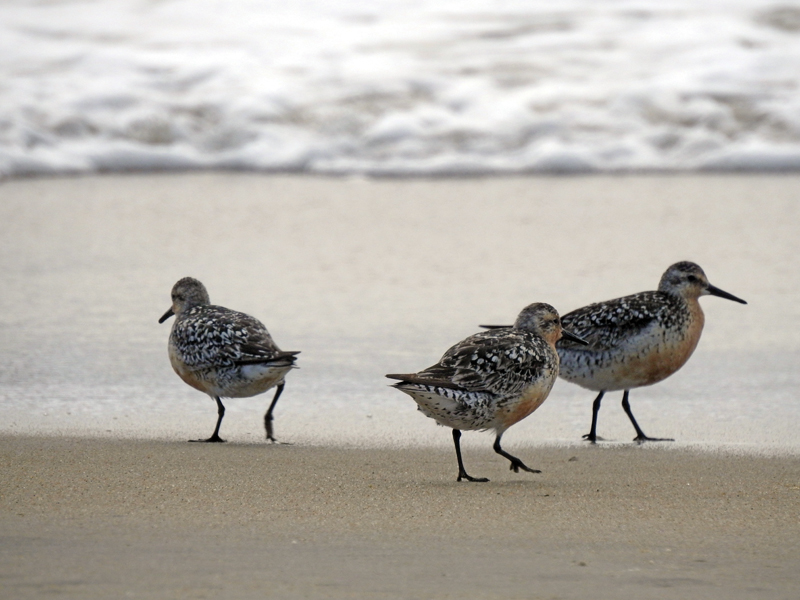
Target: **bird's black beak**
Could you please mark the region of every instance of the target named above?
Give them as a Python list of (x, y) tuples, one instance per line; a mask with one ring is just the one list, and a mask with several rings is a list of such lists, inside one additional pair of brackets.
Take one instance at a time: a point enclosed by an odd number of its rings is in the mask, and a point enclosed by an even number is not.
[(589, 342), (578, 336), (570, 332), (565, 329), (562, 329), (562, 338), (572, 341), (585, 346), (589, 346)]
[(165, 321), (169, 318), (175, 315), (172, 308), (169, 308), (164, 314), (158, 321), (159, 325)]
[(706, 288), (709, 294), (733, 301), (743, 304), (747, 304), (747, 302), (710, 284)]

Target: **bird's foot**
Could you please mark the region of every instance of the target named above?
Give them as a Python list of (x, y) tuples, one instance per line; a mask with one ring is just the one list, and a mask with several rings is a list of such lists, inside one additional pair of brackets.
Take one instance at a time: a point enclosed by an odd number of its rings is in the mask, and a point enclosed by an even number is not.
[(279, 441), (274, 438), (275, 437), (269, 436), (267, 436), (267, 440), (276, 445), (294, 445), (290, 442)]
[(583, 439), (593, 444), (594, 444), (598, 441), (606, 441), (604, 440), (606, 439), (599, 436), (590, 434), (586, 434), (582, 436), (582, 440)]
[(290, 445), (284, 442), (280, 442), (274, 437), (272, 425), (273, 418), (271, 414), (268, 414), (265, 418), (265, 423), (266, 439), (274, 444), (283, 444)]
[(190, 441), (188, 442), (193, 442), (214, 443), (224, 443), (227, 441), (217, 436), (219, 435), (213, 435), (213, 436), (207, 439), (188, 440)]
[(645, 442), (662, 442), (660, 441), (669, 442), (674, 442), (675, 440), (671, 438), (652, 438), (645, 435), (639, 435), (632, 440), (637, 444), (641, 444)]
[(477, 478), (470, 476), (465, 472), (461, 471), (458, 475), (457, 481), (460, 482), (464, 480), (471, 482), (488, 482), (491, 481), (487, 478)]
[(541, 470), (534, 469), (530, 468), (524, 464), (520, 459), (514, 458), (511, 462), (509, 469), (518, 474), (519, 469), (532, 473), (541, 473)]

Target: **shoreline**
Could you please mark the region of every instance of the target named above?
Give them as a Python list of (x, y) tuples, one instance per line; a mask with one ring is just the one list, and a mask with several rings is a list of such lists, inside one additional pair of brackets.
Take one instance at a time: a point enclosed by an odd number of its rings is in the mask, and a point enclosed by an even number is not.
[(763, 178), (796, 178), (800, 176), (800, 168), (752, 169), (708, 169), (622, 170), (618, 171), (604, 170), (570, 171), (470, 172), (401, 174), (358, 172), (326, 172), (291, 170), (228, 169), (199, 167), (182, 169), (128, 169), (95, 171), (35, 172), (28, 174), (0, 175), (0, 185), (46, 181), (113, 178), (174, 177), (178, 178), (204, 176), (237, 177), (259, 177), (267, 179), (294, 179), (329, 180), (337, 182), (394, 182), (401, 183), (450, 182), (482, 180), (495, 181), (532, 180), (631, 179), (717, 179), (740, 178), (744, 179)]
[(412, 597), (439, 598), (577, 597), (614, 598), (634, 593), (641, 598), (673, 597), (676, 591), (693, 598), (753, 598), (789, 598), (800, 586), (800, 521), (800, 461), (794, 458), (715, 455), (680, 450), (643, 452), (637, 447), (560, 447), (525, 449), (523, 459), (543, 474), (516, 474), (507, 470), (507, 462), (489, 449), (464, 449), (468, 471), (492, 479), (486, 484), (457, 483), (453, 449), (352, 449), (278, 445), (200, 444), (70, 438), (16, 437), (3, 435), (0, 440), (4, 484), (0, 500), (0, 526), (4, 540), (0, 568), (7, 589), (17, 598), (37, 597), (47, 589), (67, 597), (99, 598), (130, 593), (137, 597), (183, 597), (187, 586), (199, 597), (214, 590), (228, 597), (256, 597), (270, 591), (287, 598)]
[[(794, 447), (746, 442), (716, 443), (670, 441), (638, 444), (632, 440), (620, 439), (604, 439), (593, 446), (584, 440), (548, 439), (537, 440), (517, 438), (511, 442), (505, 442), (503, 446), (514, 452), (528, 452), (593, 448), (598, 452), (635, 448), (643, 452), (671, 452), (734, 458), (800, 459), (800, 449)], [(416, 440), (407, 439), (382, 442), (370, 439), (357, 442), (349, 439), (316, 441), (307, 439), (294, 440), (281, 437), (276, 445), (297, 446), (319, 450), (364, 451), (423, 451), (446, 452), (452, 450), (452, 438), (448, 434)], [(33, 430), (17, 431), (9, 429), (0, 432), (0, 439), (78, 440), (105, 442), (152, 443), (161, 444), (181, 444), (192, 440), (169, 433), (150, 435), (140, 431), (81, 431), (78, 427), (70, 429), (38, 431)], [(465, 431), (461, 441), (462, 447), (479, 452), (491, 449), (493, 433), (484, 431)], [(269, 447), (273, 445), (258, 432), (247, 438), (236, 436), (226, 436), (224, 446), (248, 448)]]

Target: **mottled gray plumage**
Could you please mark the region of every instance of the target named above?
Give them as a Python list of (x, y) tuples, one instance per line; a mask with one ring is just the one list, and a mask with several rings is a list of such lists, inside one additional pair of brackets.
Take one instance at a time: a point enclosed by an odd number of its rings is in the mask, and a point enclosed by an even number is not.
[(521, 461), (502, 450), (500, 440), (504, 432), (512, 425), (535, 411), (546, 399), (558, 375), (559, 359), (554, 344), (562, 335), (571, 336), (563, 330), (557, 311), (549, 304), (535, 303), (522, 310), (513, 327), (478, 333), (451, 347), (435, 365), (417, 373), (386, 375), (400, 381), (393, 385), (413, 398), (422, 412), (439, 423), (452, 428), (459, 468), (458, 480), (487, 481), (470, 477), (464, 469), (459, 444), (461, 430), (477, 430), (492, 429), (496, 431), (494, 450), (511, 461), (511, 469), (538, 472), (527, 467)]
[(261, 322), (247, 314), (214, 305), (202, 305), (193, 307), (178, 316), (171, 332), (170, 341), (182, 363), (201, 377), (214, 382), (222, 397), (238, 397), (235, 391), (240, 383), (248, 385), (249, 381), (243, 372), (242, 366), (257, 364), (272, 364), (276, 366), (290, 366), (294, 364), (296, 352), (284, 352), (275, 344), (266, 328)]
[(548, 391), (556, 379), (558, 371), (558, 356), (552, 347), (542, 338), (532, 331), (520, 329), (502, 329), (477, 333), (448, 349), (437, 364), (415, 374), (388, 377), (403, 379), (394, 386), (403, 391), (424, 391), (447, 398), (451, 402), (439, 403), (434, 407), (425, 402), (418, 405), (421, 411), (442, 424), (464, 430), (480, 430), (493, 428), (500, 432), (506, 429), (497, 421), (502, 409), (517, 400), (524, 391), (537, 381), (546, 381)]
[(647, 437), (638, 425), (631, 411), (628, 399), (630, 389), (654, 384), (668, 377), (682, 367), (690, 357), (698, 344), (704, 324), (704, 315), (698, 300), (702, 295), (713, 295), (746, 304), (744, 301), (710, 284), (703, 270), (695, 263), (684, 261), (672, 265), (663, 274), (657, 291), (648, 291), (589, 305), (566, 314), (562, 320), (564, 325), (589, 342), (589, 346), (582, 347), (562, 339), (557, 345), (560, 361), (560, 377), (599, 393), (594, 403), (591, 432), (584, 437), (593, 442), (597, 439), (596, 433), (597, 415), (603, 395), (606, 391), (624, 390), (623, 407), (637, 432), (636, 442), (666, 440)]
[[(562, 324), (589, 342), (588, 353), (593, 353), (598, 350), (609, 350), (625, 344), (631, 337), (653, 325), (666, 329), (680, 329), (691, 317), (686, 303), (680, 297), (663, 292), (651, 291), (586, 306), (573, 311), (562, 317)], [(568, 340), (561, 340), (556, 347), (560, 349), (574, 349), (580, 351), (583, 347)]]
[(265, 416), (265, 426), (268, 439), (275, 441), (272, 432), (272, 412), (284, 385), (284, 376), (294, 365), (298, 352), (282, 352), (261, 322), (250, 315), (210, 304), (208, 294), (202, 283), (195, 279), (186, 277), (178, 281), (172, 289), (172, 306), (158, 322), (162, 322), (173, 315), (177, 316), (169, 338), (169, 357), (174, 370), (187, 384), (210, 395), (217, 402), (219, 418), (214, 434), (207, 441), (222, 441), (217, 434), (225, 411), (219, 398), (228, 397), (237, 398), (254, 396), (277, 386), (276, 394)]

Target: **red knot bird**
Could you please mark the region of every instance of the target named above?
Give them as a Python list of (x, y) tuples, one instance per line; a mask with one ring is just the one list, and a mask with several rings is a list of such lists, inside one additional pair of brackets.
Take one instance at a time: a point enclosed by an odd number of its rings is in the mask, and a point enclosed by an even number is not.
[(513, 327), (482, 332), (471, 336), (449, 349), (438, 363), (418, 373), (385, 375), (400, 382), (392, 386), (411, 396), (421, 412), (444, 426), (451, 427), (458, 465), (458, 481), (487, 482), (487, 478), (474, 478), (467, 474), (463, 464), (460, 446), (461, 431), (495, 429), (494, 451), (511, 461), (510, 469), (517, 473), (520, 469), (534, 473), (540, 472), (527, 466), (518, 458), (504, 451), (500, 444), (503, 433), (511, 426), (534, 412), (546, 399), (558, 375), (559, 358), (554, 345), (562, 336), (578, 343), (586, 343), (578, 337), (563, 329), (557, 312), (550, 304), (534, 303), (522, 310)]
[(284, 377), (293, 368), (298, 351), (280, 351), (263, 324), (252, 316), (211, 304), (207, 290), (201, 282), (193, 278), (185, 277), (177, 282), (171, 290), (172, 306), (158, 321), (162, 323), (172, 316), (176, 317), (170, 335), (168, 349), (170, 361), (174, 370), (185, 383), (211, 396), (216, 402), (218, 409), (218, 419), (212, 436), (204, 440), (190, 440), (201, 442), (225, 442), (218, 434), (226, 410), (220, 398), (239, 398), (255, 396), (277, 386), (275, 394), (264, 418), (267, 439), (275, 443), (272, 429), (273, 411), (284, 388)]
[(602, 398), (606, 392), (623, 390), (622, 406), (637, 434), (633, 441), (640, 443), (647, 441), (675, 441), (670, 438), (652, 438), (645, 435), (634, 417), (629, 404), (629, 389), (651, 385), (663, 380), (679, 370), (688, 360), (698, 344), (704, 324), (704, 315), (698, 300), (700, 296), (711, 295), (746, 304), (743, 300), (710, 284), (704, 271), (695, 263), (684, 261), (671, 265), (662, 276), (657, 291), (648, 291), (589, 305), (566, 314), (562, 319), (563, 325), (590, 343), (585, 348), (566, 340), (560, 341), (557, 347), (561, 362), (560, 377), (588, 389), (599, 392), (593, 403), (591, 430), (583, 438), (593, 443), (603, 439), (596, 435), (597, 420)]

